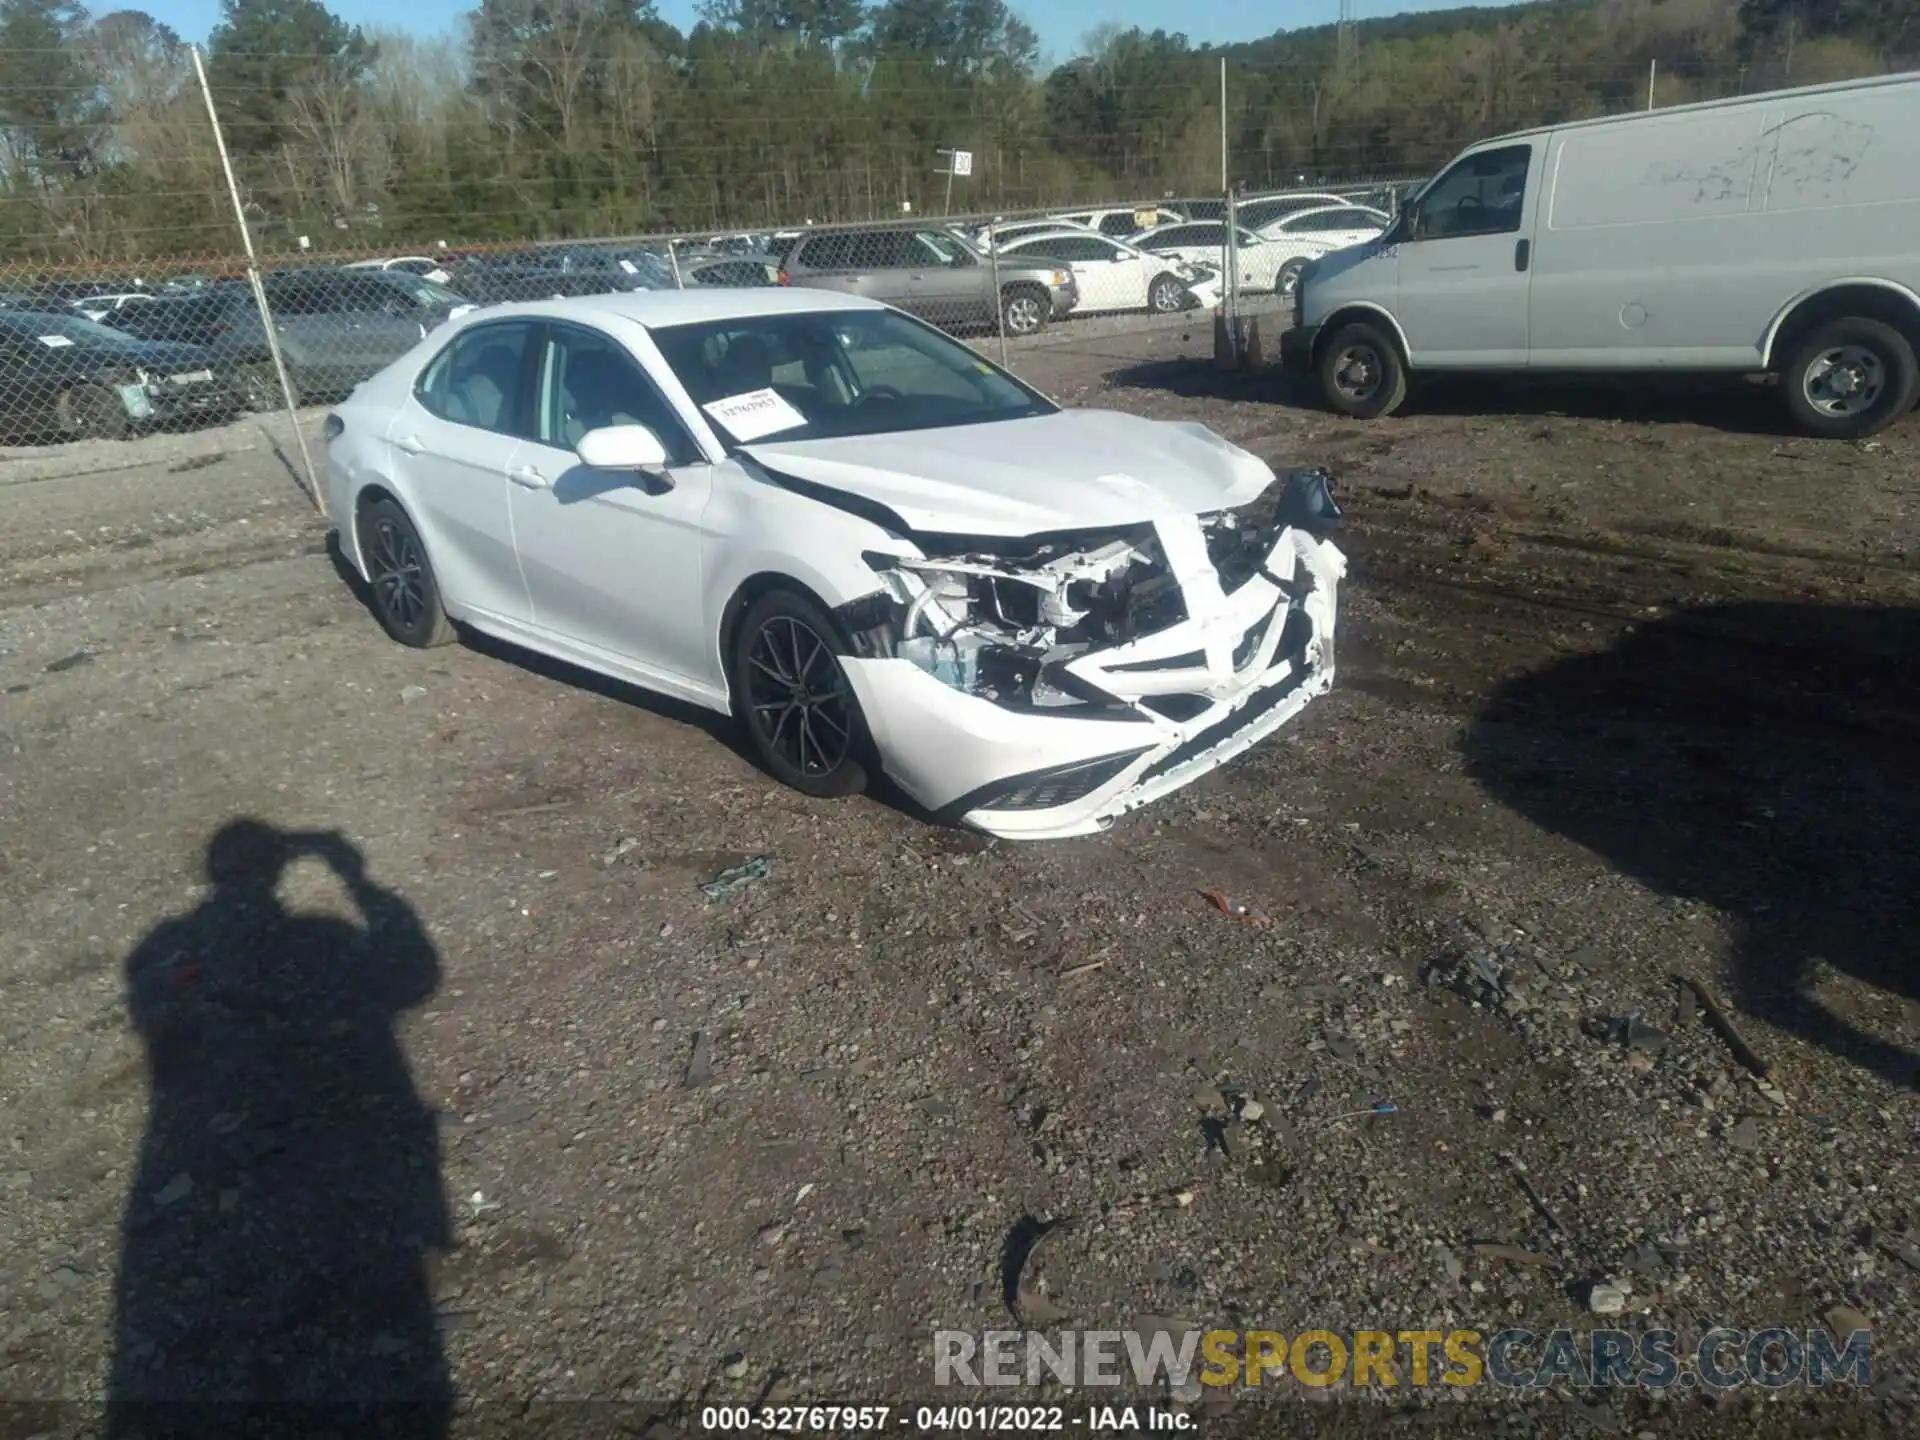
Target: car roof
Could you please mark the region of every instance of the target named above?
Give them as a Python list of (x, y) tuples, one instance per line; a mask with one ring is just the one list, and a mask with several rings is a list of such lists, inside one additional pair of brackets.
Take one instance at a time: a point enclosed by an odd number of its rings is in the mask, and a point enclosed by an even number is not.
[(1064, 225), (1029, 234), (1024, 234), (1004, 240), (1002, 249), (1027, 245), (1033, 242), (1062, 238), (1081, 239), (1092, 239), (1125, 246), (1125, 238), (1106, 235), (1089, 227), (1077, 227)]
[(1292, 211), (1270, 223), (1279, 224), (1287, 224), (1306, 217), (1342, 210), (1361, 210), (1384, 219), (1390, 219), (1383, 210), (1356, 202), (1343, 202), (1337, 204), (1317, 205), (1309, 208)]
[(473, 312), (473, 320), (526, 316), (576, 320), (587, 323), (610, 318), (625, 319), (650, 329), (687, 324), (785, 314), (856, 310), (880, 310), (888, 308), (876, 301), (825, 290), (768, 287), (737, 290), (703, 288), (699, 289), (622, 292), (495, 306)]

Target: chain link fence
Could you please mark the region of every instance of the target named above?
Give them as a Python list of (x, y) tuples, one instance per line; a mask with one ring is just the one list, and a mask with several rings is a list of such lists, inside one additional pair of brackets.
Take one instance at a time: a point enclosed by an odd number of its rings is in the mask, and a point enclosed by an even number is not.
[[(477, 307), (562, 297), (645, 291), (804, 287), (883, 301), (977, 344), (1017, 371), (1023, 349), (1041, 337), (1192, 320), (1195, 312), (1254, 313), (1284, 304), (1305, 258), (1377, 233), (1390, 217), (1391, 188), (1371, 183), (1274, 195), (1192, 196), (858, 225), (812, 225), (749, 232), (653, 235), (522, 245), (433, 245), (414, 252), (193, 256), (131, 264), (71, 268), (0, 259), (0, 444), (121, 441), (252, 418), (320, 503), (315, 408), (336, 400), (407, 352), (444, 322)], [(1238, 244), (1227, 243), (1229, 209), (1237, 216)]]

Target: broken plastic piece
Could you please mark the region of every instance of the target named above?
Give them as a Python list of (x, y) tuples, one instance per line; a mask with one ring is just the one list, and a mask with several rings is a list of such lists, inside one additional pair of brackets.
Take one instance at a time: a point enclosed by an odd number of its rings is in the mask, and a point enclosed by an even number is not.
[(765, 857), (755, 857), (743, 863), (723, 870), (712, 880), (701, 885), (700, 890), (708, 903), (713, 903), (738, 890), (743, 889), (766, 878), (770, 874), (771, 862)]
[(1381, 1101), (1366, 1109), (1346, 1112), (1329, 1117), (1330, 1121), (1337, 1121), (1349, 1118), (1392, 1115), (1397, 1113), (1397, 1105), (1390, 1101)]
[(1271, 927), (1273, 923), (1272, 918), (1240, 901), (1234, 899), (1217, 889), (1202, 890), (1200, 894), (1224, 914), (1263, 929)]

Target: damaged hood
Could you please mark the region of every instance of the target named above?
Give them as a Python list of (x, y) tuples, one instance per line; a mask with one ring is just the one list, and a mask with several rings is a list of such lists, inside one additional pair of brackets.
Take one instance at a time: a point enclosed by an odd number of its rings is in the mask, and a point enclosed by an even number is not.
[(913, 531), (1008, 537), (1132, 525), (1178, 515), (1203, 514), (1251, 502), (1274, 480), (1264, 462), (1196, 425), (1160, 422), (1112, 411), (1068, 410), (1047, 416), (942, 429), (744, 446), (744, 452), (767, 469), (884, 507)]

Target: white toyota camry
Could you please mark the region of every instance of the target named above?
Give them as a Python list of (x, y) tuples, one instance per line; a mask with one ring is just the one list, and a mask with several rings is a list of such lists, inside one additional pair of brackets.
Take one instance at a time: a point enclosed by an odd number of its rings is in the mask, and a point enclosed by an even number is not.
[(1332, 682), (1340, 553), (1324, 534), (1338, 514), (1321, 471), (1277, 476), (1264, 462), (1199, 425), (1057, 406), (962, 343), (890, 307), (824, 291), (765, 289), (614, 294), (481, 309), (448, 323), (338, 406), (326, 421), (331, 508), (342, 552), (368, 583), (375, 613), (395, 641), (425, 647), (453, 638), (452, 621), (623, 681), (737, 716), (768, 771), (809, 795), (858, 790), (875, 764), (927, 810), (1009, 838), (1083, 834), (1207, 772), (1282, 725)]

